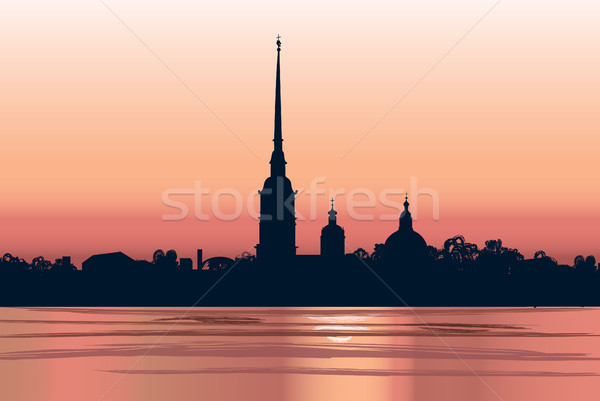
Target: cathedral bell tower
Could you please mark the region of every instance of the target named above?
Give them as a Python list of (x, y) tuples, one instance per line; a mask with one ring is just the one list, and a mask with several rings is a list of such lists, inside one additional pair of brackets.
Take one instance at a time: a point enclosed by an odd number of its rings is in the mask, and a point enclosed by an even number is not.
[(345, 248), (345, 236), (344, 229), (337, 224), (337, 219), (336, 217), (337, 213), (334, 209), (334, 200), (331, 198), (331, 208), (327, 215), (329, 215), (328, 224), (322, 228), (321, 235), (321, 250), (320, 252), (321, 256), (329, 258), (340, 258), (344, 256)]
[(286, 164), (282, 146), (281, 92), (280, 77), (280, 58), (281, 44), (279, 35), (276, 42), (277, 46), (276, 86), (275, 97), (274, 148), (270, 161), (270, 176), (265, 180), (263, 188), (260, 192), (259, 242), (256, 246), (257, 260), (283, 260), (292, 258), (296, 254), (295, 233), (295, 197), (296, 193), (292, 188), (291, 181), (286, 177), (285, 168)]

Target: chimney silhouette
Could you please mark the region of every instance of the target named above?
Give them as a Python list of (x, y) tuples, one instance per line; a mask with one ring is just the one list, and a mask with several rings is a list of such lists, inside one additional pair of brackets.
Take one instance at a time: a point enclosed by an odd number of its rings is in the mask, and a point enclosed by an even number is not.
[(201, 249), (197, 249), (197, 269), (200, 270), (201, 270), (201, 266), (203, 261), (203, 250)]

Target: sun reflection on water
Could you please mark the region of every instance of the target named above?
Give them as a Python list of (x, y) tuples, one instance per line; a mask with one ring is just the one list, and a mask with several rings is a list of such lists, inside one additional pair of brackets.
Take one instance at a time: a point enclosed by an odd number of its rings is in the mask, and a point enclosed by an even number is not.
[[(369, 331), (369, 327), (358, 325), (352, 325), (355, 323), (362, 323), (375, 315), (353, 315), (331, 316), (305, 315), (303, 316), (321, 323), (331, 323), (327, 325), (319, 325), (314, 327), (313, 330), (318, 330), (335, 331), (335, 330), (347, 332)], [(352, 338), (352, 336), (327, 336), (327, 339), (335, 343), (348, 343)]]

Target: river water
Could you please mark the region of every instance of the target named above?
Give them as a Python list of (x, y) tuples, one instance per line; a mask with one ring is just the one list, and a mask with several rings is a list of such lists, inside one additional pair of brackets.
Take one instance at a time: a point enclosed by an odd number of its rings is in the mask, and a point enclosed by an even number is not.
[(1, 308), (0, 313), (0, 367), (3, 377), (0, 387), (0, 400), (278, 400), (533, 400), (597, 400), (600, 394), (600, 309), (593, 308), (163, 308)]

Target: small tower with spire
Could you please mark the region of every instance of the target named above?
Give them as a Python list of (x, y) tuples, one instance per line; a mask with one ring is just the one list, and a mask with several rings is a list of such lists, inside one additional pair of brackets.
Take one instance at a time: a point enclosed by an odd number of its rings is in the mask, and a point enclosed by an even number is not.
[(345, 252), (345, 236), (344, 229), (337, 224), (337, 211), (334, 210), (334, 199), (331, 199), (331, 208), (328, 213), (329, 217), (327, 225), (322, 228), (321, 235), (321, 256), (329, 258), (341, 258)]
[(404, 209), (399, 219), (399, 229), (405, 231), (412, 231), (413, 229), (413, 223), (411, 214), (409, 210), (408, 194), (406, 192), (405, 197), (405, 202), (403, 203)]

